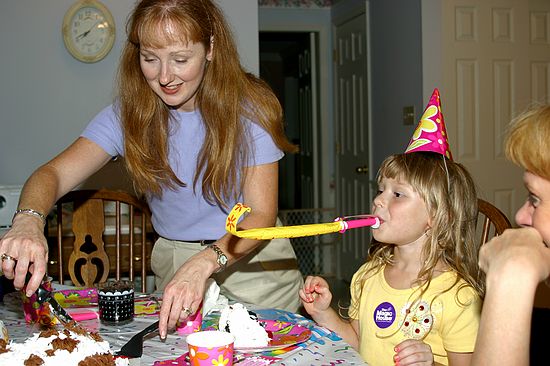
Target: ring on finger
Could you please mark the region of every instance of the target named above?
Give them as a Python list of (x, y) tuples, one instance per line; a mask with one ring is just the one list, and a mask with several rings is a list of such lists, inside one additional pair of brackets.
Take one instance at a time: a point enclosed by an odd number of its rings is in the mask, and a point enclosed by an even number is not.
[(182, 311), (188, 315), (190, 315), (192, 312), (190, 308), (186, 307), (184, 307)]
[(11, 256), (5, 253), (3, 253), (0, 257), (2, 261), (7, 260), (12, 260), (16, 261), (14, 260), (16, 259)]

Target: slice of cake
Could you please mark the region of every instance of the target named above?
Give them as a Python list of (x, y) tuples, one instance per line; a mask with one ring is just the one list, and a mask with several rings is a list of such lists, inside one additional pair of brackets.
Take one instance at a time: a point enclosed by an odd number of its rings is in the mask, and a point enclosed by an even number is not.
[(254, 313), (247, 310), (243, 304), (239, 303), (225, 306), (221, 312), (218, 328), (219, 330), (231, 333), (235, 337), (234, 348), (256, 348), (268, 346), (270, 338), (267, 331)]
[(108, 342), (103, 340), (97, 333), (90, 333), (70, 322), (62, 331), (52, 328), (35, 334), (23, 343), (12, 342), (0, 344), (0, 365), (21, 366), (126, 366), (130, 363), (128, 359), (114, 358), (110, 350)]

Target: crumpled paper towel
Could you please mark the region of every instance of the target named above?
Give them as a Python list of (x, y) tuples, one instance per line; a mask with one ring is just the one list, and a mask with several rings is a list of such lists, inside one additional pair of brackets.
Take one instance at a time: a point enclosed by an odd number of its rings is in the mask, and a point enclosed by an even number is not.
[(220, 293), (220, 288), (214, 279), (209, 278), (206, 283), (206, 289), (203, 301), (203, 305), (202, 312), (203, 316), (208, 315), (211, 311), (216, 310), (220, 310), (224, 308), (228, 303), (228, 298), (221, 294)]

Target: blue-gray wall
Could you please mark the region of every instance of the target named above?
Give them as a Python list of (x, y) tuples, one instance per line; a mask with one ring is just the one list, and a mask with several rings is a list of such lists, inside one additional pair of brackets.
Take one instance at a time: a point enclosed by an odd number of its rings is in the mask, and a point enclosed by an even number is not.
[[(74, 59), (65, 49), (61, 33), (61, 27), (64, 14), (76, 0), (0, 0), (0, 112), (0, 185), (22, 184), (34, 169), (51, 158), (71, 143), (81, 132), (89, 120), (105, 106), (111, 102), (113, 97), (113, 81), (125, 33), (125, 24), (127, 16), (135, 4), (135, 0), (100, 0), (109, 8), (116, 22), (116, 38), (114, 47), (105, 59), (93, 64), (85, 64)], [(246, 68), (257, 74), (259, 69), (258, 23), (258, 0), (217, 0), (225, 12), (236, 37), (242, 61)]]
[[(423, 110), (422, 87), (422, 52), (421, 7), (420, 0), (369, 0), (370, 15), (371, 65), (372, 137), (373, 169), (377, 170), (384, 158), (391, 154), (400, 153), (405, 150)], [(415, 105), (415, 122), (411, 125), (403, 125), (402, 108), (409, 105)]]

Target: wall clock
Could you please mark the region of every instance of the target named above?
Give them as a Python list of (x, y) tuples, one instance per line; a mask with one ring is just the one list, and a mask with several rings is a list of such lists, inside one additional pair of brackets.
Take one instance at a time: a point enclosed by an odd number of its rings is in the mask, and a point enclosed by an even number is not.
[(64, 43), (70, 54), (78, 60), (83, 62), (90, 63), (96, 62), (104, 58), (109, 52), (114, 44), (115, 36), (115, 22), (108, 8), (97, 0), (79, 0), (71, 6), (64, 16), (62, 27), (62, 31)]

